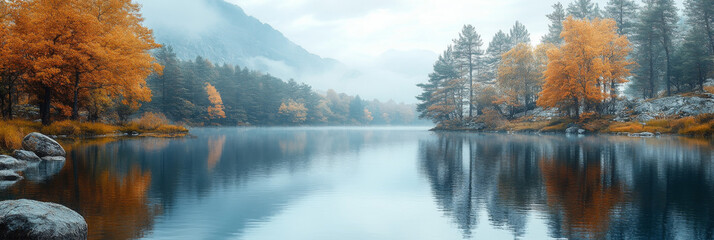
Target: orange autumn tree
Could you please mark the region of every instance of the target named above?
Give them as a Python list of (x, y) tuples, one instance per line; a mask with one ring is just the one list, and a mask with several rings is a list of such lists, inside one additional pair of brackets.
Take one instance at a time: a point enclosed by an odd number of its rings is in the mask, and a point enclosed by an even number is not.
[(545, 81), (537, 105), (548, 108), (556, 107), (571, 116), (578, 117), (583, 113), (601, 109), (603, 102), (617, 97), (617, 85), (625, 82), (630, 73), (629, 68), (633, 63), (626, 58), (631, 50), (627, 38), (617, 33), (616, 23), (610, 19), (576, 20), (570, 17), (563, 22), (563, 30), (561, 35), (565, 43), (558, 49), (552, 49), (547, 52), (548, 64), (544, 73)]
[(92, 97), (103, 97), (94, 90), (102, 89), (101, 93), (111, 98), (121, 97), (121, 103), (135, 109), (139, 107), (141, 101), (150, 101), (151, 93), (144, 80), (153, 72), (160, 72), (162, 69), (148, 51), (161, 46), (153, 41), (152, 31), (142, 25), (142, 20), (139, 5), (129, 0), (104, 0), (94, 1), (78, 0), (76, 7), (79, 11), (88, 15), (97, 26), (95, 39), (89, 43), (96, 47), (87, 52), (92, 58), (88, 61), (77, 64), (74, 71), (72, 114), (72, 119), (77, 119), (79, 106), (78, 98), (82, 95), (89, 98), (88, 102), (93, 102)]
[(214, 86), (207, 82), (205, 88), (209, 100), (211, 104), (208, 108), (209, 119), (215, 119), (226, 118), (223, 102), (220, 94)]
[(139, 6), (128, 0), (99, 0), (95, 1), (79, 0), (10, 0), (9, 2), (17, 7), (17, 12), (13, 16), (13, 24), (11, 31), (24, 41), (12, 50), (21, 53), (30, 64), (29, 70), (24, 76), (30, 91), (38, 96), (43, 124), (50, 124), (50, 107), (69, 109), (73, 118), (77, 119), (80, 98), (89, 98), (97, 95), (95, 90), (102, 89), (101, 93), (112, 99), (117, 99), (133, 108), (138, 108), (140, 101), (149, 101), (151, 94), (145, 82), (146, 76), (155, 71), (160, 72), (161, 66), (156, 63), (148, 51), (160, 46), (154, 42), (151, 31), (141, 25), (142, 18), (139, 12)]
[(283, 118), (286, 123), (293, 123), (297, 124), (302, 123), (307, 120), (307, 109), (303, 103), (299, 103), (291, 99), (287, 99), (289, 100), (283, 102), (280, 106), (278, 114)]
[(501, 63), (498, 70), (497, 84), (503, 95), (496, 102), (503, 103), (509, 106), (511, 115), (513, 115), (515, 108), (523, 106), (526, 111), (532, 109), (536, 100), (537, 94), (540, 90), (542, 73), (539, 71), (539, 67), (535, 57), (533, 48), (528, 44), (520, 43), (509, 51), (503, 54)]

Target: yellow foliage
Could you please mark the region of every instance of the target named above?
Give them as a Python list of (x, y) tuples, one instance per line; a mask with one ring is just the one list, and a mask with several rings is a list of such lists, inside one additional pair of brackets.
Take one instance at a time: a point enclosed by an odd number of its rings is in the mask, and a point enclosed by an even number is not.
[(501, 63), (498, 68), (498, 74), (497, 83), (499, 88), (503, 93), (499, 101), (507, 104), (513, 106), (529, 105), (535, 101), (535, 96), (540, 89), (541, 83), (541, 74), (539, 64), (535, 57), (533, 48), (529, 44), (521, 43), (509, 51), (503, 54)]
[(367, 109), (365, 107), (364, 112), (364, 118), (366, 122), (370, 122), (373, 121), (372, 113)]
[(283, 102), (280, 106), (278, 114), (287, 122), (294, 123), (298, 124), (304, 122), (307, 118), (307, 109), (303, 103), (299, 103), (291, 99), (290, 98), (287, 102)]
[(624, 83), (630, 74), (629, 67), (634, 63), (626, 58), (631, 50), (627, 38), (616, 33), (616, 23), (611, 19), (576, 20), (569, 16), (563, 23), (563, 31), (561, 35), (566, 43), (558, 49), (548, 51), (548, 64), (544, 73), (545, 77), (545, 82), (538, 101), (538, 106), (549, 107), (557, 107), (563, 110), (574, 110), (578, 112), (581, 106), (593, 106), (605, 100), (615, 98), (617, 84)]
[(206, 83), (205, 89), (208, 96), (210, 102), (212, 106), (209, 106), (208, 109), (209, 118), (213, 119), (226, 118), (223, 102), (220, 94), (214, 86), (209, 83)]

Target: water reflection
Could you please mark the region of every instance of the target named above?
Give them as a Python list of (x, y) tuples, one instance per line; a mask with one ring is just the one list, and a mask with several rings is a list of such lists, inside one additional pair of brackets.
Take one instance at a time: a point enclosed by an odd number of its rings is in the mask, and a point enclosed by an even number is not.
[(585, 137), (444, 133), (430, 133), (422, 129), (312, 128), (208, 128), (191, 130), (194, 137), (175, 139), (140, 138), (115, 140), (101, 139), (68, 145), (68, 160), (64, 163), (39, 165), (22, 173), (27, 179), (0, 191), (0, 199), (28, 198), (61, 203), (81, 213), (88, 220), (91, 239), (330, 239), (493, 239), (497, 238), (642, 239), (714, 239), (714, 158), (711, 141), (668, 137), (645, 139), (621, 137)]
[(712, 144), (706, 141), (693, 142), (676, 138), (638, 139), (619, 137), (599, 137), (569, 138), (557, 136), (486, 135), (443, 133), (432, 139), (423, 139), (420, 144), (420, 164), (431, 185), (436, 201), (446, 214), (456, 222), (466, 239), (479, 232), (476, 221), (481, 208), (486, 208), (490, 226), (509, 230), (513, 236), (522, 237), (526, 234), (529, 215), (543, 216), (547, 222), (549, 237), (576, 239), (633, 238), (656, 239), (668, 238), (683, 239), (714, 239), (714, 185), (712, 181)]

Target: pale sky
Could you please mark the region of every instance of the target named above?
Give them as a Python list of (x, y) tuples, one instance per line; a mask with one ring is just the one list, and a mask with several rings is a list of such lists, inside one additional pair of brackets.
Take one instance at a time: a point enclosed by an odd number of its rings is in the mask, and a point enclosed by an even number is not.
[[(335, 58), (346, 63), (366, 60), (376, 57), (389, 50), (427, 50), (437, 53), (441, 53), (466, 23), (474, 25), (486, 44), (499, 29), (506, 31), (518, 20), (525, 24), (531, 34), (532, 39), (536, 44), (547, 31), (547, 20), (545, 15), (552, 11), (552, 5), (560, 1), (553, 0), (365, 0), (226, 0), (240, 6), (249, 14), (270, 25), (283, 33), (290, 39), (312, 52), (325, 57)], [(602, 9), (608, 0), (596, 0)], [(572, 1), (561, 1), (565, 7)], [(677, 0), (681, 7), (682, 0)]]
[[(353, 80), (340, 90), (350, 92), (349, 88), (354, 88), (353, 94), (360, 93), (367, 98), (378, 98), (384, 100), (392, 98), (398, 101), (417, 102), (414, 98), (420, 91), (414, 84), (425, 82), (435, 59), (458, 34), (464, 24), (473, 24), (483, 40), (485, 48), (495, 33), (499, 30), (506, 32), (517, 20), (523, 23), (531, 33), (532, 44), (537, 44), (542, 36), (547, 33), (548, 23), (546, 15), (552, 11), (552, 5), (560, 1), (553, 0), (388, 0), (226, 0), (242, 7), (248, 15), (251, 15), (281, 31), (284, 35), (307, 50), (323, 57), (334, 58), (362, 72), (372, 72), (362, 80)], [(375, 91), (367, 91), (366, 85), (384, 82), (389, 91), (380, 91), (378, 85), (369, 86)], [(602, 10), (608, 0), (596, 0)], [(676, 0), (681, 9), (683, 0)], [(566, 8), (570, 1), (561, 1)], [(317, 87), (325, 87), (321, 83)]]

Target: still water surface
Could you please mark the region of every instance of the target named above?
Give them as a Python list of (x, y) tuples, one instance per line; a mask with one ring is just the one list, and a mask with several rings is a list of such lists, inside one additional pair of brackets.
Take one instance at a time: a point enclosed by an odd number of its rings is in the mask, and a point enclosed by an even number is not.
[(438, 239), (665, 239), (714, 239), (714, 145), (711, 141), (668, 137), (646, 139), (609, 136), (589, 137), (449, 133), (432, 133), (423, 128), (207, 128), (192, 130), (193, 138), (171, 139), (144, 138), (117, 140), (106, 139), (68, 145), (68, 159), (64, 164), (46, 165), (25, 172), (26, 180), (0, 190), (0, 200), (26, 198), (60, 203), (78, 211), (88, 221), (91, 239)]

